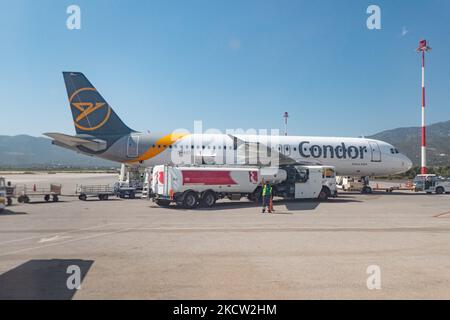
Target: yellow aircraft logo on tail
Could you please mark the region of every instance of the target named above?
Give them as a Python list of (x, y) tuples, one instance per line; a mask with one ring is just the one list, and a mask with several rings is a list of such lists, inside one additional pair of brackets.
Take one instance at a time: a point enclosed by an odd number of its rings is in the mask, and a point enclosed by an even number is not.
[[(103, 126), (108, 120), (111, 114), (111, 110), (110, 106), (102, 102), (82, 102), (83, 99), (80, 97), (80, 93), (88, 91), (96, 91), (96, 88), (81, 88), (73, 93), (69, 99), (71, 107), (76, 108), (79, 112), (78, 116), (75, 118), (74, 125), (82, 130), (88, 131), (92, 131), (97, 129)], [(103, 117), (93, 117), (99, 119), (93, 120), (97, 123), (91, 123), (91, 119), (88, 116), (95, 113), (93, 112), (101, 112), (101, 111), (105, 105), (107, 109)], [(88, 126), (79, 124), (83, 119), (86, 119)], [(79, 101), (75, 102), (72, 102), (74, 99)]]

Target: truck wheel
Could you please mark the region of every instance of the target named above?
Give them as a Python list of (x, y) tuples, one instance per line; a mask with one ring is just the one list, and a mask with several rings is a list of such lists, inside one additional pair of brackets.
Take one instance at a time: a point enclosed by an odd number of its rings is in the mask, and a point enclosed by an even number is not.
[(24, 196), (23, 200), (25, 204), (26, 203), (29, 203), (30, 202), (30, 198), (28, 196)]
[(261, 187), (258, 187), (253, 193), (249, 194), (247, 198), (251, 201), (258, 204), (262, 203), (262, 191)]
[(79, 196), (79, 200), (84, 201), (86, 201), (87, 200), (87, 196), (84, 194), (80, 194)]
[(101, 200), (108, 200), (109, 197), (106, 193), (104, 196), (103, 194), (103, 199)]
[(18, 202), (21, 203), (25, 202), (24, 201), (24, 197), (23, 196), (19, 196), (18, 198)]
[(58, 202), (59, 200), (59, 199), (57, 195), (54, 195), (52, 199), (54, 203), (55, 202)]
[(44, 198), (44, 199), (47, 203), (50, 199), (50, 195), (45, 195)]
[(370, 186), (366, 186), (362, 189), (361, 193), (366, 194), (371, 194), (372, 192), (372, 188)]
[(442, 187), (437, 187), (436, 189), (436, 193), (439, 194), (443, 194), (444, 192), (444, 188)]
[(169, 207), (171, 201), (169, 200), (165, 200), (159, 199), (155, 201), (158, 206), (165, 207)]
[(130, 192), (129, 197), (129, 199), (135, 199), (135, 193), (134, 192)]
[(189, 192), (184, 196), (183, 205), (184, 207), (188, 209), (192, 209), (195, 208), (198, 204), (198, 198), (196, 193), (192, 191), (190, 192)]
[(323, 187), (319, 194), (318, 199), (320, 201), (327, 201), (329, 196), (329, 192), (328, 188), (324, 187)]
[(12, 205), (12, 198), (8, 197), (7, 200), (7, 205), (10, 206)]
[(215, 204), (216, 200), (216, 196), (215, 196), (214, 192), (210, 191), (208, 191), (203, 194), (203, 195), (201, 203), (203, 207), (211, 207)]

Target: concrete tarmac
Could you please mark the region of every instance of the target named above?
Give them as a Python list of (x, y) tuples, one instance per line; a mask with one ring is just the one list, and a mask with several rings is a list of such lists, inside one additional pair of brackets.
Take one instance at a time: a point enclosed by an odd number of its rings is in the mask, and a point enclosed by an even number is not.
[[(83, 202), (74, 197), (63, 196), (57, 203), (39, 201), (28, 204), (15, 204), (0, 214), (0, 299), (53, 299), (419, 299), (450, 299), (450, 195), (430, 195), (401, 191), (366, 195), (355, 193), (340, 193), (339, 197), (323, 203), (312, 201), (276, 201), (274, 214), (262, 214), (260, 208), (247, 201), (235, 202), (220, 200), (213, 209), (186, 210), (177, 208), (160, 208), (150, 201), (112, 199), (107, 201), (91, 200)], [(14, 183), (63, 183), (63, 194), (73, 193), (76, 183), (114, 183), (116, 175), (100, 174), (6, 175)], [(80, 271), (81, 289), (69, 290), (73, 272), (70, 266), (77, 266)], [(368, 289), (368, 277), (371, 284), (381, 284), (379, 289)]]

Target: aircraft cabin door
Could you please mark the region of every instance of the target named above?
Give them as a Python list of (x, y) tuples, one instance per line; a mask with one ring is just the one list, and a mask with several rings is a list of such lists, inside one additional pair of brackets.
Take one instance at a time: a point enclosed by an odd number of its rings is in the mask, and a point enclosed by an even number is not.
[(379, 145), (375, 142), (369, 142), (369, 144), (371, 151), (371, 161), (374, 162), (380, 162), (381, 160), (381, 153)]
[(138, 157), (139, 153), (139, 135), (136, 135), (130, 134), (128, 138), (127, 145), (127, 157), (132, 158)]

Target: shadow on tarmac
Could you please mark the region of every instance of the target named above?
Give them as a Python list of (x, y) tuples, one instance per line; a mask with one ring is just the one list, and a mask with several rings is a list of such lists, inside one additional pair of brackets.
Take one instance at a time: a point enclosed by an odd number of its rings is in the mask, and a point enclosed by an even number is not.
[(75, 283), (67, 279), (75, 276), (76, 272), (71, 272), (67, 273), (68, 267), (72, 265), (78, 266), (80, 270), (80, 284), (82, 284), (84, 278), (94, 262), (93, 260), (67, 259), (52, 259), (50, 260), (31, 260), (23, 264), (0, 275), (0, 300), (14, 300), (18, 299), (23, 300), (68, 300), (72, 299), (77, 290), (68, 288), (67, 282)]
[[(244, 202), (236, 201), (234, 202), (217, 202), (213, 207), (209, 208), (202, 207), (198, 207), (193, 210), (198, 211), (209, 211), (228, 210), (232, 210), (244, 208), (255, 208), (259, 213), (262, 209), (262, 204), (257, 204), (253, 202)], [(274, 202), (274, 206), (281, 205), (285, 205), (287, 210), (313, 210), (317, 208), (322, 202), (314, 200), (297, 200), (275, 199)], [(330, 203), (340, 203), (363, 202), (363, 201), (354, 199), (354, 197), (344, 197), (342, 198), (333, 198), (328, 201)], [(165, 209), (171, 209), (175, 211), (191, 212), (192, 210), (185, 209), (181, 207), (174, 205), (169, 206)], [(282, 213), (280, 209), (278, 214), (289, 214), (284, 210)], [(275, 207), (275, 213), (277, 213), (277, 209)], [(154, 207), (158, 207), (156, 204)]]
[(0, 212), (0, 216), (18, 215), (23, 215), (28, 213), (25, 212), (18, 212), (12, 211), (8, 209), (4, 209), (4, 210)]
[(39, 200), (41, 201), (31, 201), (28, 203), (23, 203), (19, 205), (28, 205), (45, 204), (55, 204), (68, 202), (63, 200), (59, 200), (55, 202), (51, 201), (53, 200), (48, 201), (42, 200), (43, 201)]

